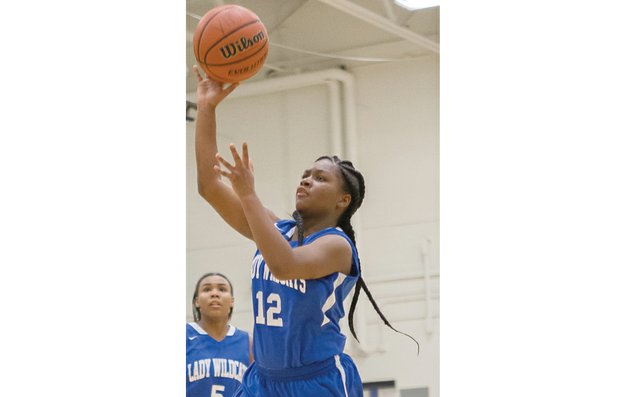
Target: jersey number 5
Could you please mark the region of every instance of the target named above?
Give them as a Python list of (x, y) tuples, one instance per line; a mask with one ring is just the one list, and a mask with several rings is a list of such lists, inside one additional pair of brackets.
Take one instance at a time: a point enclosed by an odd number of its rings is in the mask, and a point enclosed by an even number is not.
[(224, 392), (225, 388), (225, 386), (219, 385), (213, 385), (211, 391), (211, 396), (209, 397), (223, 397), (223, 394), (217, 393), (220, 392)]
[(275, 293), (271, 293), (267, 298), (267, 304), (270, 304), (266, 312), (266, 319), (264, 313), (263, 292), (259, 290), (256, 294), (257, 304), (257, 315), (255, 320), (256, 324), (265, 324), (269, 326), (281, 327), (283, 326), (283, 322), (282, 318), (278, 318), (275, 316), (281, 312), (281, 299), (279, 295)]

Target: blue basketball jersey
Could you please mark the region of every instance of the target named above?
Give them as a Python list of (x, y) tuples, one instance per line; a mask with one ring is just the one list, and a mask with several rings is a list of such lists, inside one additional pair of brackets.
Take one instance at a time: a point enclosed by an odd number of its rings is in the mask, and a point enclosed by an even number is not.
[[(336, 273), (314, 280), (278, 280), (271, 273), (259, 250), (255, 254), (252, 266), (252, 287), (254, 319), (254, 336), (253, 353), (257, 364), (264, 368), (281, 369), (300, 367), (330, 359), (343, 352), (346, 338), (340, 331), (339, 322), (345, 313), (343, 305), (344, 299), (354, 286), (359, 276), (359, 263), (357, 251), (353, 243), (340, 228), (328, 228), (305, 237), (303, 245), (308, 245), (322, 236), (333, 234), (341, 236), (347, 240), (352, 249), (352, 264), (351, 275)], [(280, 220), (275, 225), (293, 248), (298, 247), (297, 238), (292, 238), (296, 224), (294, 220)]]
[(186, 324), (186, 397), (207, 397), (214, 396), (230, 397), (240, 385), (243, 375), (250, 364), (250, 347), (249, 336), (247, 332), (237, 329), (233, 326), (229, 326), (229, 331), (223, 340), (218, 342), (209, 335), (195, 322)]

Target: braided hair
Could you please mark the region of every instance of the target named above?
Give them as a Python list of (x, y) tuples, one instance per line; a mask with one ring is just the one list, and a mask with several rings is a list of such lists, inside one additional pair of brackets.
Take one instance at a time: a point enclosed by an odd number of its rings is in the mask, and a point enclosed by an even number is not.
[[(315, 162), (326, 159), (337, 165), (343, 180), (343, 188), (345, 192), (351, 195), (351, 201), (348, 207), (341, 215), (337, 224), (350, 239), (356, 247), (355, 232), (350, 221), (352, 216), (362, 204), (365, 194), (365, 184), (363, 176), (353, 165), (350, 161), (342, 160), (336, 156), (323, 156), (318, 158)], [(361, 289), (363, 289), (375, 310), (386, 325), (396, 332), (400, 333), (412, 339), (417, 345), (419, 354), (419, 344), (413, 337), (394, 328), (389, 322), (379, 308), (363, 279), (361, 273), (361, 260), (360, 263), (360, 270), (358, 279), (356, 283), (353, 296), (349, 310), (348, 319), (349, 327), (354, 338), (359, 342), (354, 328), (353, 317)], [(303, 245), (304, 233), (303, 219), (297, 210), (292, 214), (296, 223), (299, 245)]]
[[(210, 276), (219, 276), (225, 279), (228, 283), (230, 287), (231, 291), (231, 296), (234, 296), (232, 283), (230, 281), (226, 276), (220, 273), (216, 272), (211, 272), (206, 274), (199, 278), (196, 284), (195, 289), (192, 300), (192, 308), (194, 320), (197, 322), (201, 320), (201, 314), (199, 310), (195, 305), (196, 298), (198, 297), (200, 284), (204, 279)], [(233, 311), (232, 305), (228, 317), (230, 319), (232, 315)]]

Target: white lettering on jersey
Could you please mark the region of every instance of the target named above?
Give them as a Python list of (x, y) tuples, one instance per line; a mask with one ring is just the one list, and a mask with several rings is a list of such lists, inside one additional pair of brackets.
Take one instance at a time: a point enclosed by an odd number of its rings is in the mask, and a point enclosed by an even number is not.
[[(254, 257), (252, 264), (251, 277), (253, 279), (261, 279), (271, 281), (287, 287), (298, 291), (304, 294), (306, 293), (306, 280), (301, 279), (285, 280), (280, 280), (273, 276), (270, 271), (264, 260), (262, 255), (259, 254)], [(263, 267), (262, 272), (261, 271), (261, 266)]]
[(188, 370), (189, 381), (192, 382), (202, 379), (210, 377), (210, 363), (211, 359), (202, 359), (192, 362), (194, 363), (187, 364)]
[(259, 271), (260, 265), (263, 261), (263, 256), (259, 254), (260, 255), (255, 256), (252, 263), (251, 278), (254, 279), (254, 278), (259, 279), (260, 275)]
[(199, 380), (210, 376), (210, 363), (213, 363), (213, 377), (236, 379), (240, 383), (244, 374), (248, 367), (243, 363), (233, 359), (217, 358), (201, 360), (196, 361), (192, 364), (188, 364), (189, 381), (191, 382)]

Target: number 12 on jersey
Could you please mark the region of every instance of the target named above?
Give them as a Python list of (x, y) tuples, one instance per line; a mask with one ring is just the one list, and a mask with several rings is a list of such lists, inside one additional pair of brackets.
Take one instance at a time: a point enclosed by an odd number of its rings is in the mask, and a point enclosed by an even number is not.
[(281, 317), (277, 317), (275, 316), (281, 313), (281, 299), (279, 295), (275, 293), (271, 293), (267, 298), (266, 302), (268, 306), (265, 318), (265, 305), (263, 299), (263, 291), (259, 291), (256, 293), (257, 305), (257, 315), (255, 321), (256, 324), (265, 324), (269, 326), (282, 327), (283, 325), (283, 321)]

